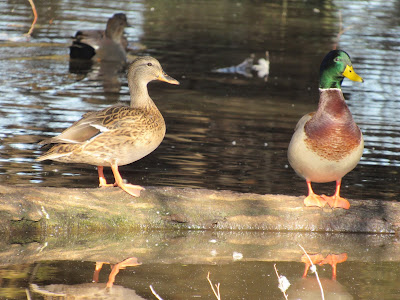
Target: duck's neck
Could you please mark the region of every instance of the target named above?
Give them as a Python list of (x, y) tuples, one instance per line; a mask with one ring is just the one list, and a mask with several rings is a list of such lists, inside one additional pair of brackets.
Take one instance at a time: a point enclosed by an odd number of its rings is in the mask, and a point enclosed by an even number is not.
[(338, 122), (344, 122), (353, 121), (351, 113), (346, 103), (342, 92), (340, 88), (336, 88), (322, 89), (320, 87), (320, 96), (318, 108), (315, 117), (320, 118), (328, 118), (333, 121)]
[(113, 26), (107, 26), (105, 32), (105, 36), (108, 38), (113, 40), (114, 42), (119, 43), (123, 34), (124, 28), (120, 28)]
[(314, 115), (305, 125), (304, 129), (307, 136), (315, 140), (320, 140), (321, 144), (323, 139), (328, 140), (328, 143), (337, 146), (343, 141), (347, 141), (353, 139), (358, 144), (361, 138), (361, 134), (360, 130), (354, 121), (350, 111), (346, 104), (341, 89), (320, 89), (320, 98), (317, 112)]
[(344, 77), (343, 77), (340, 72), (339, 74), (336, 69), (328, 69), (321, 71), (320, 75), (319, 86), (320, 89), (341, 89), (341, 85), (343, 81)]
[[(153, 102), (148, 93), (148, 91), (147, 86), (148, 82), (142, 81), (133, 80), (129, 80), (128, 83), (130, 94), (131, 99), (130, 106), (136, 108), (149, 108), (155, 106), (154, 102)], [(132, 77), (130, 78), (134, 77), (136, 76), (130, 76)]]

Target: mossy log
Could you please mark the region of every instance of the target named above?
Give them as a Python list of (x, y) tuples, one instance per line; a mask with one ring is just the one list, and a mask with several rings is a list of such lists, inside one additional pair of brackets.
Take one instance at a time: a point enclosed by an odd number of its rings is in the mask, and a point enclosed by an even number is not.
[(101, 188), (85, 189), (30, 187), (0, 186), (0, 227), (3, 233), (36, 229), (42, 234), (54, 234), (58, 232), (81, 232), (117, 230), (123, 232), (139, 229), (196, 229), (241, 230), (295, 231), (373, 233), (397, 233), (400, 225), (400, 203), (374, 200), (350, 200), (351, 206), (350, 210), (325, 208), (303, 207), (303, 198), (283, 195), (267, 195), (198, 189), (167, 187), (147, 187), (139, 198), (132, 197), (118, 188)]

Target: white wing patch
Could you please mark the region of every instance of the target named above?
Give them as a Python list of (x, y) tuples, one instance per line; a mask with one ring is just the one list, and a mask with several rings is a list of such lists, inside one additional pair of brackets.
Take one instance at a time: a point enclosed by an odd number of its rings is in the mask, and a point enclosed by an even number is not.
[(90, 126), (91, 126), (99, 130), (101, 131), (99, 132), (105, 132), (109, 131), (109, 129), (101, 125), (97, 124), (90, 124)]

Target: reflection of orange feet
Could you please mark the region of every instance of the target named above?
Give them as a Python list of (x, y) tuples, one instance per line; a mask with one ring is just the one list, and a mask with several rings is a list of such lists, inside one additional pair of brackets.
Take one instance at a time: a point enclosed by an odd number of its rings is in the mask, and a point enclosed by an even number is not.
[(139, 263), (137, 258), (135, 257), (131, 257), (127, 259), (126, 259), (123, 261), (117, 264), (118, 266), (119, 264), (120, 269), (130, 266), (134, 267), (135, 266), (141, 265), (141, 263)]
[(105, 262), (96, 262), (95, 270), (93, 275), (93, 279), (92, 282), (98, 283), (99, 278), (99, 274), (101, 270), (104, 263)]
[(118, 274), (120, 270), (125, 268), (129, 266), (137, 266), (142, 264), (140, 263), (139, 263), (136, 257), (131, 257), (127, 259), (126, 259), (123, 261), (114, 265), (112, 268), (106, 287), (110, 289), (113, 285), (114, 284), (116, 275)]
[(350, 204), (348, 200), (337, 195), (331, 196), (331, 197), (323, 195), (320, 197), (322, 197), (327, 201), (329, 206), (332, 208), (339, 208), (348, 209), (350, 208)]
[(339, 254), (330, 254), (326, 256), (320, 264), (320, 265), (327, 264), (333, 265), (336, 264), (341, 263), (347, 260), (348, 257), (347, 253), (343, 253)]
[(330, 264), (332, 267), (332, 280), (336, 280), (337, 272), (337, 264), (346, 261), (348, 257), (347, 254), (348, 253), (342, 253), (340, 254), (330, 254), (325, 257), (325, 259), (319, 263), (321, 265), (326, 264)]
[[(306, 277), (309, 269), (311, 265), (310, 261), (311, 258), (311, 260), (313, 264), (317, 264), (321, 263), (324, 259), (324, 256), (320, 253), (316, 254), (309, 254), (308, 256), (305, 254), (302, 255), (301, 260), (304, 264), (305, 262), (305, 269), (303, 275), (303, 277)], [(309, 258), (307, 257), (310, 257), (310, 259)]]

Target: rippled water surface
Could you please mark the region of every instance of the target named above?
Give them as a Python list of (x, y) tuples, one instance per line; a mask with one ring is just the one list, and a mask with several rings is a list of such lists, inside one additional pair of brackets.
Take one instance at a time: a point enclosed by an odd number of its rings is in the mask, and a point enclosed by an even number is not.
[[(129, 103), (129, 94), (124, 67), (97, 63), (78, 66), (69, 61), (68, 48), (71, 36), (81, 28), (103, 29), (108, 18), (116, 12), (125, 12), (131, 25), (125, 32), (133, 46), (138, 43), (144, 46), (130, 55), (151, 55), (159, 59), (166, 72), (181, 82), (180, 87), (161, 83), (149, 83), (149, 92), (167, 122), (167, 135), (160, 147), (146, 158), (121, 168), (122, 175), (130, 182), (146, 186), (153, 185), (235, 190), (245, 192), (302, 195), (306, 193), (306, 183), (288, 166), (287, 149), (294, 127), (301, 116), (316, 109), (318, 98), (318, 78), (319, 64), (326, 53), (337, 46), (350, 54), (356, 72), (364, 78), (364, 83), (344, 81), (343, 90), (353, 116), (364, 134), (365, 150), (361, 163), (343, 179), (342, 195), (348, 198), (398, 200), (400, 104), (399, 72), (400, 60), (400, 1), (381, 1), (226, 1), (222, 0), (196, 1), (177, 0), (165, 1), (85, 1), (77, 0), (35, 1), (39, 16), (32, 39), (22, 40), (32, 21), (31, 8), (26, 0), (0, 1), (0, 139), (0, 180), (2, 184), (77, 187), (97, 187), (98, 181), (96, 170), (93, 166), (34, 161), (43, 151), (36, 142), (61, 132), (88, 111), (99, 110), (118, 102)], [(372, 280), (376, 299), (393, 299), (394, 278), (383, 274), (395, 274), (399, 264), (377, 264), (380, 260), (391, 261), (394, 257), (381, 258), (377, 255), (368, 261), (355, 259), (346, 269), (345, 282), (353, 278), (354, 284), (346, 284), (346, 290), (356, 299), (370, 299), (364, 292)], [(267, 50), (270, 58), (270, 73), (267, 79), (227, 73), (214, 73), (215, 69), (237, 65), (254, 53), (255, 61), (264, 57)], [(268, 259), (268, 266), (251, 251), (246, 254), (255, 258), (240, 265), (224, 265), (220, 274), (230, 273), (234, 267), (246, 271), (230, 282), (234, 286), (255, 269), (262, 270), (250, 275), (242, 289), (251, 289), (251, 283), (268, 269), (268, 276), (274, 276), (271, 262), (286, 258)], [(180, 261), (169, 271), (157, 266), (163, 260), (155, 260), (150, 268), (139, 267), (141, 275), (151, 272), (153, 280), (158, 271), (165, 275), (160, 280), (163, 284), (175, 276), (187, 277), (185, 262)], [(317, 192), (333, 194), (334, 183), (314, 185)], [(27, 265), (15, 265), (20, 270), (38, 274), (32, 261)], [(85, 256), (81, 264), (89, 269), (99, 259)], [(209, 288), (203, 276), (207, 268), (200, 267), (199, 281), (209, 293)], [(300, 253), (294, 260), (300, 277), (303, 270)], [(238, 293), (228, 299), (262, 299)], [(46, 271), (66, 267), (62, 263), (54, 262)], [(188, 299), (187, 295), (206, 295), (195, 291), (173, 299)], [(275, 279), (270, 281), (276, 297), (282, 296), (275, 286)], [(151, 298), (147, 285), (142, 295)], [(183, 286), (195, 290), (196, 284)], [(332, 247), (333, 254), (343, 251)], [(377, 269), (381, 276), (372, 277)], [(262, 286), (262, 281), (256, 281), (255, 286)], [(45, 285), (46, 279), (37, 281)], [(34, 251), (41, 251), (42, 244)], [(71, 264), (77, 264), (71, 256)], [(287, 263), (284, 268), (292, 269)]]
[[(296, 122), (305, 113), (315, 110), (318, 98), (317, 86), (319, 65), (324, 55), (336, 45), (351, 55), (355, 69), (365, 80), (364, 85), (345, 80), (343, 89), (350, 108), (365, 137), (365, 154), (356, 169), (344, 178), (343, 196), (361, 199), (396, 199), (399, 159), (398, 119), (399, 111), (398, 89), (399, 9), (397, 1), (260, 1), (135, 1), (117, 2), (97, 1), (91, 5), (80, 1), (37, 1), (39, 20), (31, 41), (13, 42), (29, 29), (32, 18), (30, 7), (23, 0), (0, 3), (3, 13), (0, 17), (1, 38), (7, 39), (0, 44), (1, 85), (0, 110), (2, 117), (0, 125), (1, 147), (0, 176), (2, 183), (21, 185), (92, 187), (97, 186), (97, 173), (92, 166), (33, 161), (43, 152), (35, 142), (59, 133), (87, 111), (102, 109), (119, 101), (128, 103), (129, 95), (124, 68), (95, 64), (79, 69), (68, 60), (68, 47), (71, 35), (81, 28), (103, 28), (107, 18), (115, 12), (125, 11), (132, 26), (125, 30), (131, 43), (140, 43), (146, 47), (131, 56), (150, 54), (159, 59), (167, 73), (181, 81), (180, 87), (155, 82), (149, 85), (150, 94), (165, 117), (168, 129), (166, 139), (155, 152), (140, 161), (121, 168), (124, 178), (141, 185), (161, 185), (199, 187), (261, 193), (306, 194), (306, 185), (287, 164), (286, 151)], [(270, 54), (270, 74), (267, 81), (255, 76), (248, 78), (239, 74), (213, 73), (214, 69), (236, 65), (254, 53), (256, 61), (265, 56), (265, 50)], [(332, 184), (316, 185), (318, 191), (330, 194), (334, 188)], [(344, 32), (337, 43), (341, 21)]]

